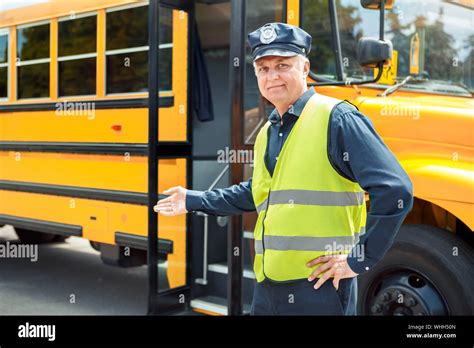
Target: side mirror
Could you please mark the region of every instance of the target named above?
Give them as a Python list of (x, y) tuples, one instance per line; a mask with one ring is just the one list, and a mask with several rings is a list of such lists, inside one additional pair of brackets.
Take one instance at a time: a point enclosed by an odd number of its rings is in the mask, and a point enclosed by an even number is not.
[(391, 60), (392, 56), (393, 47), (391, 41), (385, 41), (373, 38), (364, 37), (359, 40), (358, 45), (358, 58), (359, 64), (363, 67), (369, 68), (373, 68), (377, 67), (381, 63), (387, 64)]
[[(361, 0), (361, 6), (366, 9), (376, 10), (380, 10), (381, 0)], [(384, 7), (384, 9), (392, 9), (394, 1), (395, 0), (385, 0)]]

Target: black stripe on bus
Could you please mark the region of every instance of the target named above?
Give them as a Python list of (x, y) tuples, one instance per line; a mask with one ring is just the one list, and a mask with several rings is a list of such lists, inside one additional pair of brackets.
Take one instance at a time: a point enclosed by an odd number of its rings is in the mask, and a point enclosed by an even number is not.
[[(16, 104), (0, 105), (0, 112), (36, 111), (49, 111), (58, 109), (58, 104), (64, 105), (64, 103), (72, 104), (93, 103), (93, 109), (109, 109), (132, 108), (148, 108), (148, 98), (131, 98), (129, 99), (121, 99), (99, 100), (66, 100), (44, 103)], [(172, 107), (174, 104), (174, 97), (170, 96), (171, 97), (159, 97), (159, 107)]]
[[(132, 234), (123, 232), (115, 232), (115, 244), (122, 246), (128, 246), (139, 249), (147, 250), (148, 241), (147, 237)], [(163, 239), (160, 238), (158, 241), (158, 247), (159, 253), (166, 254), (173, 254), (173, 240)]]
[[(125, 191), (78, 187), (74, 186), (69, 186), (23, 182), (4, 180), (0, 180), (0, 189), (2, 190), (17, 191), (50, 195), (72, 197), (97, 200), (143, 205), (147, 205), (147, 194), (138, 192)], [(159, 194), (159, 199), (165, 198), (168, 196)]]
[[(9, 141), (0, 141), (0, 151), (16, 151), (39, 152), (75, 153), (104, 154), (118, 154), (123, 155), (126, 153), (144, 156), (148, 155), (148, 144), (132, 143), (98, 143), (76, 142), (53, 142)], [(160, 142), (158, 145), (159, 158), (177, 158), (191, 155), (191, 145), (187, 142)]]
[(82, 237), (82, 226), (69, 224), (60, 223), (49, 221), (27, 218), (8, 215), (0, 214), (0, 224), (4, 224), (13, 225), (14, 227), (41, 232), (48, 233), (56, 234), (66, 236), (75, 236)]
[(180, 9), (186, 11), (192, 11), (190, 10), (194, 7), (193, 6), (192, 2), (187, 0), (161, 0), (160, 2), (160, 6), (167, 7), (174, 9)]
[(52, 152), (85, 153), (123, 154), (128, 153), (130, 154), (147, 155), (147, 144), (127, 143), (96, 143), (74, 142), (35, 142), (13, 141), (0, 141), (0, 151), (17, 151), (40, 152)]

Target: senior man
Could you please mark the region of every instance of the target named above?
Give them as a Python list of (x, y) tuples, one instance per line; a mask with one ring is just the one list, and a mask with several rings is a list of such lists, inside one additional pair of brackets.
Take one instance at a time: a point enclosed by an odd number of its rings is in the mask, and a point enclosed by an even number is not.
[[(258, 218), (254, 232), (255, 244), (254, 269), (257, 281), (251, 308), (251, 315), (356, 315), (357, 276), (370, 270), (384, 255), (391, 245), (400, 226), (413, 203), (411, 182), (397, 160), (375, 131), (371, 122), (351, 104), (316, 93), (313, 88), (308, 89), (306, 79), (311, 65), (306, 55), (310, 52), (312, 37), (299, 27), (281, 23), (270, 23), (248, 34), (260, 93), (276, 107), (258, 134), (254, 147), (254, 166), (252, 179), (227, 188), (204, 191), (188, 190), (182, 187), (173, 187), (163, 192), (171, 196), (157, 202), (155, 210), (166, 217), (198, 210), (214, 215), (230, 215), (257, 210)], [(369, 192), (371, 207), (367, 215), (363, 191)]]

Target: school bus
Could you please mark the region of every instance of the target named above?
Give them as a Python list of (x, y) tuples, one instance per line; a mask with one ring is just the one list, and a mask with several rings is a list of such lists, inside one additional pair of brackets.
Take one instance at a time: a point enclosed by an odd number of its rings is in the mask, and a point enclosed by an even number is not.
[(317, 92), (351, 102), (374, 123), (375, 128), (408, 173), (414, 185), (415, 204), (385, 258), (359, 280), (359, 315), (446, 315), (474, 313), (472, 266), (474, 262), (473, 116), (473, 3), (460, 0), (435, 0), (417, 4), (411, 1), (325, 0), (234, 0), (228, 1), (52, 0), (0, 10), (0, 224), (12, 225), (23, 243), (59, 242), (72, 235), (88, 239), (105, 263), (125, 267), (147, 265), (149, 274), (149, 314), (197, 312), (213, 315), (248, 314), (255, 278), (252, 270), (254, 211), (231, 217), (198, 213), (172, 217), (157, 216), (151, 209), (164, 190), (175, 185), (204, 191), (236, 184), (252, 176), (252, 161), (221, 161), (219, 153), (251, 151), (256, 134), (273, 108), (259, 95), (245, 34), (266, 23), (280, 21), (300, 26), (312, 35), (311, 70), (308, 82)]
[[(159, 8), (159, 40), (155, 38), (154, 50), (149, 49), (151, 35), (148, 24), (149, 7), (146, 1), (51, 1), (7, 9), (1, 12), (2, 53), (1, 152), (1, 223), (13, 225), (20, 239), (26, 244), (62, 240), (70, 235), (89, 239), (100, 252), (105, 263), (131, 267), (147, 262), (149, 186), (158, 185), (153, 192), (162, 191), (170, 185), (188, 185), (189, 168), (190, 130), (188, 111), (189, 35), (189, 15), (178, 2), (163, 3)], [(156, 242), (155, 263), (160, 265), (163, 289), (179, 289), (186, 285), (187, 253), (186, 216), (160, 220), (160, 238)], [(155, 109), (155, 117), (149, 123), (149, 105), (153, 104), (148, 96), (148, 54), (156, 55), (154, 80), (159, 111)], [(148, 146), (152, 136), (160, 142), (160, 160), (156, 156), (157, 147)], [(148, 177), (154, 166), (155, 181)], [(156, 170), (161, 172), (159, 183)]]

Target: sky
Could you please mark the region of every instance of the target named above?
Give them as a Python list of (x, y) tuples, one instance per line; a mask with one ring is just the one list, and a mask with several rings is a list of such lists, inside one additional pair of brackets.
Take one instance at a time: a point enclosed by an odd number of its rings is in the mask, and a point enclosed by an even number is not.
[(44, 3), (50, 1), (48, 0), (0, 0), (0, 11), (9, 9), (18, 8), (35, 4)]

